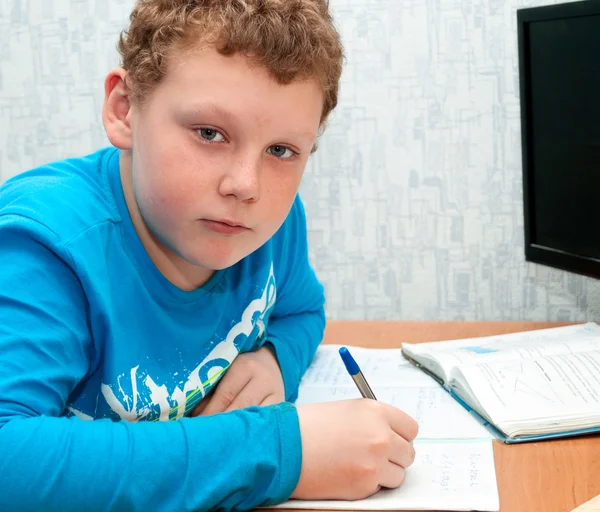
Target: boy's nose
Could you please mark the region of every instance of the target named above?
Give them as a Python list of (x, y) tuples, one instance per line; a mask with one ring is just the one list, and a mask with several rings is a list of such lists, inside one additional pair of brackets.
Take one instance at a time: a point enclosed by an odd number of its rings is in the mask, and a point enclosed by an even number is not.
[(237, 160), (225, 173), (221, 181), (219, 188), (219, 193), (224, 196), (235, 196), (239, 201), (255, 202), (259, 199), (260, 193), (260, 159), (250, 157), (242, 160)]

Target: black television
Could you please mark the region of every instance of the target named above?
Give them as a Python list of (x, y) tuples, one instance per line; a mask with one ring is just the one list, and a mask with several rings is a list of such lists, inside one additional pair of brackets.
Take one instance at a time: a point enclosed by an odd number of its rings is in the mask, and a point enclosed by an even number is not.
[(600, 0), (586, 0), (554, 5), (522, 9), (517, 10), (519, 63), (525, 243), (525, 260), (597, 278), (600, 278)]

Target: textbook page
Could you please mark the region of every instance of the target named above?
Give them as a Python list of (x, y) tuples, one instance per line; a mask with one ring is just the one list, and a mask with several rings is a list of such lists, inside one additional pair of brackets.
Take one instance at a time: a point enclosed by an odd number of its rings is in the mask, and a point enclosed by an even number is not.
[(531, 359), (558, 354), (600, 349), (600, 326), (595, 323), (589, 323), (484, 337), (417, 344), (404, 343), (403, 348), (407, 354), (419, 361), (419, 356), (425, 356), (437, 362), (449, 378), (450, 368), (473, 364), (525, 359)]
[(383, 490), (366, 499), (357, 501), (338, 501), (334, 500), (312, 501), (289, 500), (276, 508), (336, 510), (414, 510), (499, 511), (499, 499), (491, 440), (479, 440), (433, 441), (415, 441), (416, 456), (414, 464), (408, 469), (404, 483), (399, 488), (391, 490)]
[[(371, 387), (378, 401), (390, 404), (401, 409), (415, 419), (419, 425), (418, 439), (441, 439), (445, 438), (458, 439), (469, 439), (473, 438), (490, 439), (491, 435), (481, 424), (432, 378), (408, 362), (402, 355), (400, 349), (369, 349), (348, 347)], [(331, 345), (321, 345), (318, 350), (315, 357), (300, 384), (297, 405), (360, 398), (362, 398), (354, 382), (348, 373), (338, 353), (339, 346)]]
[(528, 421), (533, 426), (540, 422), (553, 424), (554, 431), (564, 431), (564, 423), (547, 421), (568, 417), (579, 418), (579, 423), (586, 414), (592, 426), (600, 424), (600, 350), (562, 354), (542, 358), (517, 361), (496, 362), (466, 366), (457, 371), (457, 375), (462, 375), (462, 382), (467, 382), (472, 393), (483, 407), (493, 422), (499, 424), (514, 421)]

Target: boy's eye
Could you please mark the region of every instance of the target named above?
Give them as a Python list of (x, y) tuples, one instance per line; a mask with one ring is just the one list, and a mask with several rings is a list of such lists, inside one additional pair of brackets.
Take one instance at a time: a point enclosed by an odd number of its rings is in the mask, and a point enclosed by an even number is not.
[(223, 135), (218, 131), (214, 129), (208, 128), (202, 128), (197, 130), (201, 137), (206, 140), (210, 142), (220, 142), (224, 140)]
[(267, 151), (274, 156), (279, 158), (286, 159), (291, 158), (295, 153), (287, 147), (280, 145), (276, 145), (269, 147)]

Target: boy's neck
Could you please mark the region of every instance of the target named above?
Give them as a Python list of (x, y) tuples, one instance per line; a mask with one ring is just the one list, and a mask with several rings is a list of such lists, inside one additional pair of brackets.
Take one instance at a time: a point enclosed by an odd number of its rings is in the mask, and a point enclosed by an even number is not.
[(175, 286), (185, 291), (192, 291), (200, 287), (207, 282), (214, 273), (214, 270), (199, 267), (189, 263), (165, 246), (154, 234), (147, 225), (138, 207), (133, 189), (132, 168), (132, 156), (130, 150), (120, 150), (120, 177), (126, 204), (131, 220), (139, 238), (147, 253), (159, 271)]

